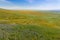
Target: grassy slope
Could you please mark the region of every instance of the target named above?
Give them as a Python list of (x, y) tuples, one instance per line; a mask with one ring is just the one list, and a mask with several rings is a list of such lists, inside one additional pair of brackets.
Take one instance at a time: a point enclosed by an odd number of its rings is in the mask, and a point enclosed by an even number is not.
[[(3, 40), (60, 40), (60, 17), (59, 19), (60, 15), (60, 14), (55, 14), (51, 12), (40, 12), (34, 11), (20, 10), (21, 11), (17, 10), (19, 11), (15, 10), (16, 11), (12, 10), (2, 10), (1, 8), (0, 13), (0, 39)], [(3, 36), (4, 34), (4, 38)]]

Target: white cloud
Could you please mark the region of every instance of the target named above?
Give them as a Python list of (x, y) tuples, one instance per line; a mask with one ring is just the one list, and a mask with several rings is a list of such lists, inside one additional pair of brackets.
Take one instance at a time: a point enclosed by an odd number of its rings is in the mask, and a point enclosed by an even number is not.
[(0, 5), (1, 3), (0, 8), (9, 9), (21, 9), (19, 8), (21, 7), (17, 6), (9, 1), (4, 0), (0, 0)]
[(13, 6), (5, 7), (7, 6), (3, 7), (0, 7), (0, 8), (12, 10), (20, 9), (21, 8), (17, 6)]
[(0, 3), (8, 4), (11, 5), (15, 5), (11, 2), (6, 0), (0, 0)]
[(37, 9), (46, 10), (60, 10), (60, 0), (46, 0), (46, 2), (39, 6), (38, 4)]

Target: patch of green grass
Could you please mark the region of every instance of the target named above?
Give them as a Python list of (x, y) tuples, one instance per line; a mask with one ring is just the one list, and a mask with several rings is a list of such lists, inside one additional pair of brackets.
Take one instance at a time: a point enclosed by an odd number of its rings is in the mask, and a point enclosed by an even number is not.
[[(10, 25), (4, 24), (1, 24), (5, 26), (0, 27), (0, 35), (1, 33), (0, 39), (7, 40), (60, 40), (60, 29), (53, 29), (48, 27), (48, 28), (42, 26), (40, 27), (41, 26), (31, 25), (23, 25), (19, 24), (13, 25), (8, 24)], [(10, 27), (9, 28), (9, 26), (10, 26)]]

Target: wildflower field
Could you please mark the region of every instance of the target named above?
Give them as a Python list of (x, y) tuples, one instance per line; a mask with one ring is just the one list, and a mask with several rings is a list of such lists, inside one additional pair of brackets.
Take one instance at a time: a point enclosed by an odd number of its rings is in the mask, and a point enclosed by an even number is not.
[(60, 40), (60, 12), (44, 11), (38, 11), (34, 10), (36, 11), (32, 10), (10, 10), (0, 9), (0, 40)]

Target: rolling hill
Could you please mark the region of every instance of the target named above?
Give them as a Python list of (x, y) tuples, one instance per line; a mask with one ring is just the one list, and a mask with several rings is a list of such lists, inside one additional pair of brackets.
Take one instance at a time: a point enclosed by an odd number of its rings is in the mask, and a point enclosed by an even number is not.
[(39, 11), (29, 10), (10, 10), (0, 9), (0, 40), (60, 40), (60, 16), (59, 12), (43, 11)]

